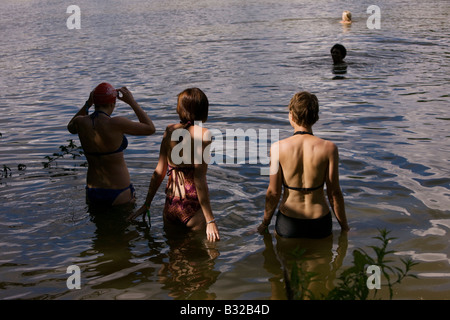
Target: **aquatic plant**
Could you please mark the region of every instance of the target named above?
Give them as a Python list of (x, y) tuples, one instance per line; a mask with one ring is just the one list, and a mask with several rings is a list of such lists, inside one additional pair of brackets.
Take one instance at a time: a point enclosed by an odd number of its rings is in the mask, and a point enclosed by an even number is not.
[[(383, 286), (387, 288), (389, 293), (389, 299), (392, 300), (393, 296), (393, 287), (399, 284), (407, 277), (417, 278), (415, 275), (410, 273), (412, 267), (419, 263), (413, 262), (411, 258), (406, 259), (400, 258), (402, 267), (394, 266), (390, 266), (394, 261), (387, 257), (395, 253), (393, 250), (387, 250), (388, 244), (396, 238), (388, 237), (390, 231), (379, 230), (380, 235), (372, 238), (382, 241), (380, 246), (368, 246), (375, 252), (375, 258), (371, 257), (364, 249), (355, 249), (353, 252), (353, 265), (341, 273), (338, 279), (337, 285), (330, 291), (326, 295), (322, 295), (321, 299), (330, 300), (367, 300), (370, 298), (375, 299), (379, 289)], [(297, 267), (296, 261), (292, 266), (290, 285), (286, 288), (288, 292), (288, 297), (294, 299), (316, 299), (313, 293), (307, 289), (311, 281), (314, 281), (315, 272), (304, 272)], [(369, 277), (367, 271), (367, 266), (375, 266), (379, 268), (381, 274), (386, 281), (378, 288), (369, 289), (368, 283)]]
[[(3, 168), (0, 173), (0, 178), (4, 178), (11, 177), (12, 175), (12, 171), (10, 167), (6, 165), (3, 164)], [(18, 171), (23, 171), (25, 170), (27, 166), (24, 164), (18, 164), (17, 167)]]
[[(56, 163), (56, 160), (70, 156), (74, 159), (75, 159), (84, 155), (84, 154), (83, 150), (81, 146), (77, 146), (74, 141), (71, 139), (70, 140), (66, 140), (70, 143), (67, 145), (62, 145), (59, 147), (60, 151), (55, 153), (54, 152), (52, 156), (45, 156), (46, 162), (42, 162), (44, 168), (50, 168), (53, 163)], [(80, 165), (85, 167), (86, 163), (86, 162), (82, 164)]]
[(1, 177), (5, 177), (5, 178), (9, 176), (11, 176), (11, 170), (7, 165), (3, 165), (3, 169), (1, 173)]

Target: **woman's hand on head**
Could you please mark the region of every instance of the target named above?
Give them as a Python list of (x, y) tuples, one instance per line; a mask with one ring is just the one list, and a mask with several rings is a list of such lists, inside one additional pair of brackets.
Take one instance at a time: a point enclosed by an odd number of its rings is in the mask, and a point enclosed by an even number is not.
[(130, 105), (136, 102), (134, 98), (134, 97), (129, 89), (125, 87), (120, 87), (122, 88), (117, 89), (118, 93), (118, 99)]

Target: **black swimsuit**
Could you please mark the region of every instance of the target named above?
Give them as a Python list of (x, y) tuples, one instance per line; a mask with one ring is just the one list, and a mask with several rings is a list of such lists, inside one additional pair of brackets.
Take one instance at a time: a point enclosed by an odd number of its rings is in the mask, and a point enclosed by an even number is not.
[(121, 152), (125, 150), (128, 146), (128, 140), (125, 135), (124, 137), (123, 135), (123, 139), (121, 144), (118, 149), (114, 150), (116, 151), (104, 152), (88, 152), (84, 151), (85, 154), (91, 156), (101, 156), (108, 155)]
[[(321, 182), (323, 183), (316, 187), (307, 188), (291, 187), (286, 184), (284, 180), (284, 178), (282, 175), (282, 183), (284, 187), (288, 189), (302, 192), (307, 193), (311, 192), (315, 190), (321, 189), (324, 186), (325, 182), (326, 181)], [(282, 168), (280, 163), (280, 168), (282, 173)]]
[(326, 237), (332, 234), (332, 217), (330, 212), (326, 215), (316, 219), (302, 219), (289, 217), (285, 215), (279, 210), (278, 210), (275, 227), (275, 229), (278, 235), (285, 238), (308, 238), (317, 239)]
[[(283, 180), (282, 178), (282, 182), (283, 186), (289, 189), (302, 192), (309, 192), (320, 189), (321, 188), (324, 186), (325, 181), (322, 182), (322, 184), (316, 187), (307, 188), (291, 187), (286, 184), (284, 180), (284, 175), (282, 174)], [(313, 133), (312, 132), (304, 131), (297, 131), (293, 134), (295, 135), (302, 134), (300, 135), (306, 134), (313, 135)], [(280, 168), (282, 173), (282, 169), (281, 164), (280, 163)]]
[[(286, 216), (279, 210), (278, 210), (275, 228), (276, 231), (279, 236), (287, 238), (323, 238), (329, 236), (332, 232), (332, 221), (331, 212), (317, 219), (300, 219)], [(289, 187), (284, 181), (284, 177), (280, 163), (280, 167), (282, 175), (282, 183), (285, 188), (302, 192), (309, 192), (323, 188), (325, 182), (316, 187), (308, 188)], [(313, 134), (310, 132), (302, 131), (298, 131), (293, 134)]]

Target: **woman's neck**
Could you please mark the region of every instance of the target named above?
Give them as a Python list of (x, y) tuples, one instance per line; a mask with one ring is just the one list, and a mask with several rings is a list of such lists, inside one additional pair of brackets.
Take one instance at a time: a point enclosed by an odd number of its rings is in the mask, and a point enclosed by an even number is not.
[(306, 126), (294, 125), (294, 132), (307, 132), (312, 133), (312, 127), (310, 126)]
[(110, 116), (112, 112), (111, 111), (110, 109), (102, 108), (95, 108), (95, 112), (98, 112), (103, 113), (109, 116)]

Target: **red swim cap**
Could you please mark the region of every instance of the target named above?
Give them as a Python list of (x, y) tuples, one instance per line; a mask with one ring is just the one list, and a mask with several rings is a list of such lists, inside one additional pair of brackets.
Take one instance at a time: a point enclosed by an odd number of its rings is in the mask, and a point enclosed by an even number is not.
[(117, 91), (111, 84), (104, 82), (103, 82), (96, 87), (93, 92), (93, 101), (95, 105), (105, 105), (111, 103), (116, 103)]

